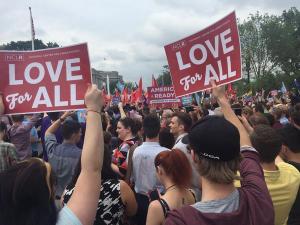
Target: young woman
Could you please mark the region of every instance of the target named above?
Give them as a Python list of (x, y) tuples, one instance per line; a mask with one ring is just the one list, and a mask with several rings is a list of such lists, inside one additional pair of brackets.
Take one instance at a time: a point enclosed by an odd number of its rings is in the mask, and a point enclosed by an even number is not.
[[(54, 201), (54, 185), (53, 172), (49, 163), (47, 163), (37, 158), (32, 158), (16, 164), (7, 170), (0, 173), (0, 224), (11, 225), (63, 225), (67, 224), (78, 225), (89, 225), (93, 224), (96, 213), (100, 191), (99, 187), (101, 184), (101, 171), (103, 159), (103, 138), (100, 113), (102, 106), (102, 98), (101, 93), (95, 85), (89, 87), (85, 95), (85, 103), (87, 107), (87, 118), (86, 133), (82, 152), (81, 165), (81, 172), (76, 183), (73, 195), (67, 205), (57, 214)], [(0, 95), (0, 115), (4, 110), (4, 106), (2, 100), (2, 95)], [(61, 118), (53, 123), (60, 123), (65, 118)]]
[[(124, 215), (131, 216), (135, 215), (137, 209), (137, 205), (135, 197), (133, 192), (126, 182), (117, 179), (117, 175), (112, 171), (111, 164), (111, 160), (112, 154), (107, 145), (105, 145), (104, 149), (104, 154), (103, 165), (101, 173), (101, 191), (98, 204), (96, 217), (95, 220), (94, 225), (109, 225), (111, 224), (118, 225), (122, 224), (122, 220), (124, 217)], [(81, 165), (80, 160), (75, 171), (75, 174), (71, 182), (67, 187), (64, 193), (63, 198), (63, 204), (67, 204), (70, 199), (72, 195), (79, 175), (81, 170)]]
[(188, 160), (184, 153), (177, 149), (173, 149), (172, 151), (164, 151), (158, 154), (155, 159), (154, 163), (157, 171), (157, 176), (160, 182), (164, 185), (165, 189), (165, 194), (157, 200), (151, 202), (149, 206), (147, 218), (147, 225), (159, 225), (163, 224), (168, 212), (168, 211), (180, 208), (186, 205), (190, 205), (195, 203), (195, 197), (193, 193), (187, 188), (190, 187), (192, 173), (192, 169)]
[(138, 128), (137, 128), (135, 120), (131, 118), (127, 117), (120, 119), (117, 125), (117, 129), (118, 137), (122, 142), (117, 149), (114, 150), (113, 155), (113, 162), (112, 166), (114, 171), (121, 177), (124, 178), (126, 174), (127, 169), (128, 157), (128, 153), (131, 147), (134, 146), (139, 139), (137, 135)]

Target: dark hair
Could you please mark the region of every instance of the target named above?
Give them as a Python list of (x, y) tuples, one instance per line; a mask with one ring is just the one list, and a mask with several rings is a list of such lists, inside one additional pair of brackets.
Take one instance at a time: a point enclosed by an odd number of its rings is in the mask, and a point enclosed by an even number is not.
[(72, 135), (79, 132), (81, 128), (81, 126), (77, 121), (71, 120), (67, 120), (62, 124), (62, 128), (61, 130), (63, 138), (67, 140), (71, 138)]
[[(104, 147), (103, 164), (101, 172), (101, 179), (104, 180), (112, 179), (116, 179), (118, 178), (116, 173), (112, 170), (111, 166), (112, 158), (112, 152), (110, 148), (105, 143)], [(71, 181), (66, 188), (71, 189), (76, 186), (75, 185), (80, 174), (81, 170), (81, 155), (75, 169), (74, 174)]]
[(7, 142), (11, 142), (10, 139), (10, 138), (7, 131), (7, 125), (2, 121), (0, 121), (0, 132), (3, 133), (4, 133), (3, 141)]
[(150, 108), (148, 106), (144, 106), (142, 112), (143, 110), (143, 116), (145, 117), (150, 114)]
[(249, 117), (249, 122), (252, 126), (253, 127), (257, 126), (258, 125), (270, 125), (270, 124), (267, 118), (262, 114), (255, 114)]
[(248, 106), (244, 106), (242, 110), (242, 113), (246, 115), (251, 116), (253, 115), (253, 110)]
[[(0, 173), (0, 224), (11, 225), (55, 225), (57, 220), (57, 213), (53, 196), (49, 191), (48, 185), (46, 180), (47, 174), (47, 169), (44, 163), (40, 159), (32, 158), (31, 159), (17, 163), (8, 169)], [(50, 175), (50, 184), (51, 190), (53, 190), (54, 182), (52, 169)]]
[(293, 122), (298, 126), (300, 126), (300, 103), (297, 103), (292, 109), (290, 115)]
[(112, 144), (111, 143), (112, 136), (110, 132), (105, 131), (103, 132), (104, 144), (108, 145)]
[(47, 114), (52, 121), (55, 121), (59, 119), (60, 113), (61, 112), (47, 112)]
[(208, 116), (209, 114), (209, 113), (208, 109), (204, 108), (202, 109), (203, 113), (203, 116)]
[(158, 136), (160, 129), (160, 123), (159, 118), (155, 115), (157, 114), (151, 114), (147, 116), (146, 116), (143, 122), (143, 127), (144, 135), (148, 138), (154, 138)]
[(264, 108), (262, 103), (257, 103), (255, 106), (255, 112), (265, 113), (264, 112)]
[(22, 122), (24, 119), (24, 115), (12, 115), (11, 117), (14, 123), (15, 122)]
[(291, 151), (295, 153), (300, 153), (300, 130), (295, 127), (294, 126), (289, 124), (282, 128), (278, 130), (278, 131), (282, 138), (283, 145), (287, 146), (289, 149)]
[(131, 128), (130, 129), (133, 135), (136, 135), (138, 131), (137, 126), (136, 128), (136, 123), (134, 119), (127, 117), (123, 118), (122, 118), (118, 121), (127, 129)]
[(133, 135), (137, 135), (137, 133), (141, 130), (143, 125), (142, 124), (141, 120), (136, 118), (133, 118), (133, 119), (135, 123), (135, 128), (136, 130), (134, 134), (133, 132)]
[(260, 154), (260, 158), (261, 162), (269, 163), (274, 162), (275, 159), (279, 153), (281, 149), (282, 143), (281, 137), (280, 136), (274, 129), (267, 125), (260, 125), (255, 127), (254, 131), (251, 133), (250, 138), (253, 146)]
[(166, 173), (172, 180), (175, 184), (181, 187), (185, 188), (190, 186), (192, 177), (192, 169), (187, 157), (183, 152), (177, 149), (172, 149), (174, 150), (168, 150), (160, 152), (156, 157), (154, 161), (154, 164), (156, 168), (159, 166), (163, 168)]
[(192, 125), (192, 120), (190, 116), (186, 113), (182, 112), (177, 112), (173, 114), (172, 117), (177, 117), (178, 119), (178, 123), (184, 126), (184, 131), (187, 132), (189, 131)]
[(117, 105), (113, 105), (111, 108), (113, 112), (113, 113), (118, 114), (120, 113), (119, 109)]
[(106, 131), (108, 124), (107, 118), (105, 114), (106, 113), (101, 113), (101, 117), (102, 127), (103, 131)]
[(5, 133), (7, 129), (7, 128), (6, 124), (2, 121), (0, 121), (0, 132)]
[(273, 127), (274, 123), (275, 123), (275, 119), (273, 115), (269, 113), (265, 113), (263, 114), (268, 121), (271, 127)]
[(159, 133), (159, 144), (163, 147), (165, 147), (169, 149), (172, 149), (175, 143), (175, 139), (173, 134), (171, 132), (170, 134), (170, 129), (168, 128), (162, 128)]

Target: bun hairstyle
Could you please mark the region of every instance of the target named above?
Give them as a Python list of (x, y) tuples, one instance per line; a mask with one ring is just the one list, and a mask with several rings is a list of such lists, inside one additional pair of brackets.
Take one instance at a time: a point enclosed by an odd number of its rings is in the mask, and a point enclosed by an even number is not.
[(169, 176), (174, 183), (179, 186), (183, 188), (190, 187), (192, 176), (192, 169), (189, 161), (186, 155), (181, 151), (177, 149), (172, 149), (174, 150), (168, 150), (160, 152), (156, 157), (154, 163), (156, 168), (156, 170), (158, 166), (163, 168), (167, 176)]

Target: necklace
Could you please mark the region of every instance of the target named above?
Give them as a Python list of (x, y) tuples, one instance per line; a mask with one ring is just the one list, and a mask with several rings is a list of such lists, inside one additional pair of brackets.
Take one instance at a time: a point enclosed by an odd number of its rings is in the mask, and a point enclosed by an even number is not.
[(176, 184), (171, 185), (170, 187), (166, 188), (165, 193), (172, 188), (174, 189), (175, 186), (176, 188)]

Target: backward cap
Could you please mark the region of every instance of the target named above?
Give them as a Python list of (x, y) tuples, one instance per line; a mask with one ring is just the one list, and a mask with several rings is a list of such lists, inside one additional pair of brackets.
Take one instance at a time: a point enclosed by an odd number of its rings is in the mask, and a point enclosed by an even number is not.
[[(225, 161), (229, 161), (234, 159), (239, 156), (240, 152), (240, 137), (238, 129), (231, 123), (222, 117), (218, 116), (207, 116), (197, 122), (192, 128), (187, 137), (189, 143), (191, 147), (195, 152), (198, 156), (203, 157), (214, 160)], [(186, 137), (184, 141), (186, 143)]]

